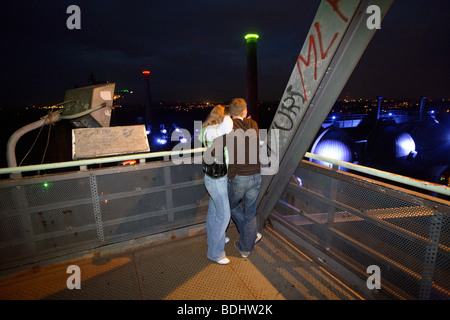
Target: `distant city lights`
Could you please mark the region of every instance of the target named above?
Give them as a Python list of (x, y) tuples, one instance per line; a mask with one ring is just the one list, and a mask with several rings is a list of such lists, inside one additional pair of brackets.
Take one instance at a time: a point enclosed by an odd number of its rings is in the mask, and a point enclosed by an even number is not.
[(157, 143), (161, 145), (165, 145), (167, 143), (167, 139), (162, 138), (158, 138), (157, 141)]

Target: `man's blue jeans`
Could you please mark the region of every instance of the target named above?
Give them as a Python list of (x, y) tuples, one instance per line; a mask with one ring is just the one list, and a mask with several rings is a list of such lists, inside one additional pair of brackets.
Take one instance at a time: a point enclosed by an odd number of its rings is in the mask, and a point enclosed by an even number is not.
[(220, 178), (212, 178), (205, 174), (204, 180), (206, 188), (210, 196), (206, 222), (208, 251), (207, 252), (207, 257), (215, 262), (226, 257), (224, 249), (225, 245), (225, 233), (230, 221), (230, 211), (227, 187), (227, 181), (228, 179), (226, 175)]
[[(261, 187), (262, 179), (261, 174), (256, 174), (247, 176), (237, 175), (228, 182), (228, 194), (230, 202), (231, 216), (240, 234), (239, 242), (237, 246), (240, 251), (247, 252), (251, 252), (254, 245), (257, 233), (257, 223), (256, 218), (257, 202)], [(243, 209), (238, 205), (241, 200)]]

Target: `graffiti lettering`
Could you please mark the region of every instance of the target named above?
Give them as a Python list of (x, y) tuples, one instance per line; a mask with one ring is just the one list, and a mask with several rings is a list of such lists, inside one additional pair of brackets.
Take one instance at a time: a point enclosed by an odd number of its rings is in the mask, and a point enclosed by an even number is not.
[[(311, 52), (311, 48), (315, 49), (314, 50), (314, 80), (317, 80), (317, 61), (318, 63), (317, 54), (315, 41), (314, 35), (311, 34), (309, 38), (309, 43), (308, 56), (307, 60), (300, 54), (296, 64), (300, 75), (305, 101), (309, 100), (308, 99), (306, 92), (303, 76), (300, 63), (301, 61), (308, 68), (310, 64)], [(325, 52), (323, 51), (322, 38), (320, 30), (319, 23), (316, 21), (314, 25), (316, 30), (319, 42), (319, 46), (321, 55), (321, 59), (324, 60), (327, 55), (329, 50), (338, 36), (337, 31)]]
[[(302, 70), (301, 64), (305, 64), (305, 67), (309, 67), (311, 63), (312, 49), (314, 56), (314, 80), (317, 80), (317, 65), (318, 59), (315, 36), (312, 33), (309, 38), (309, 44), (307, 57), (306, 59), (300, 54), (297, 60), (296, 65), (299, 73), (303, 91), (303, 93), (294, 91), (292, 85), (288, 85), (287, 92), (288, 96), (283, 100), (276, 115), (281, 115), (288, 120), (287, 122), (283, 121), (283, 126), (276, 122), (274, 122), (274, 127), (278, 129), (288, 131), (293, 128), (293, 119), (298, 116), (297, 110), (300, 110), (300, 106), (308, 100)], [(319, 23), (317, 21), (314, 25), (316, 30), (319, 44), (320, 53), (320, 57), (323, 61), (327, 56), (330, 49), (338, 35), (337, 31), (325, 51), (322, 41), (322, 36)]]
[(327, 1), (333, 8), (333, 9), (339, 16), (344, 22), (348, 22), (348, 18), (344, 16), (342, 12), (340, 10), (338, 4), (341, 1), (339, 0), (327, 0)]
[[(305, 82), (304, 74), (309, 67), (314, 67), (314, 79), (305, 79), (312, 82), (318, 80), (317, 69), (321, 67), (321, 61), (325, 60), (329, 54), (330, 50), (338, 38), (339, 32), (335, 32), (329, 43), (324, 45), (320, 25), (317, 20), (314, 24), (314, 28), (306, 41), (309, 41), (307, 54), (300, 53), (297, 59), (295, 67), (298, 71), (301, 84), (300, 92), (294, 91), (292, 83), (288, 86), (286, 92), (287, 96), (281, 103), (274, 118), (273, 127), (285, 131), (289, 131), (293, 129), (300, 114), (301, 108), (308, 100), (309, 96)], [(339, 6), (340, 0), (326, 0), (332, 7), (334, 12), (340, 17), (335, 20), (341, 19), (346, 23), (350, 20), (343, 14)], [(304, 49), (306, 52), (306, 42)], [(331, 39), (326, 37), (324, 39)], [(314, 60), (314, 66), (313, 64), (312, 60)]]
[(292, 129), (293, 125), (293, 121), (292, 117), (297, 117), (298, 113), (296, 112), (300, 110), (300, 103), (297, 102), (300, 98), (302, 103), (306, 102), (303, 96), (300, 92), (292, 91), (292, 85), (288, 85), (287, 91), (288, 97), (285, 98), (280, 106), (278, 113), (284, 116), (288, 119), (289, 123), (287, 128), (279, 125), (276, 121), (274, 124), (275, 128), (288, 131)]
[[(280, 126), (277, 122), (274, 123), (274, 127), (277, 129), (288, 131), (290, 131), (293, 127), (293, 121), (288, 113), (286, 113), (282, 111), (278, 111), (277, 114), (278, 115), (282, 115), (286, 117), (289, 121), (289, 125), (290, 126), (286, 127)], [(285, 126), (286, 124), (286, 122), (283, 122), (283, 125)]]

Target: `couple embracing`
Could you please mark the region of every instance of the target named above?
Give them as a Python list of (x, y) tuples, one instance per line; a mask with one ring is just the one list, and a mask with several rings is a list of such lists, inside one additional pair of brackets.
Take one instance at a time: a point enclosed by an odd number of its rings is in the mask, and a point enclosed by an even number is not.
[[(228, 264), (230, 260), (225, 255), (225, 244), (227, 240), (225, 233), (231, 218), (234, 222), (240, 235), (239, 240), (235, 244), (242, 257), (246, 258), (252, 250), (255, 243), (261, 239), (262, 234), (258, 233), (256, 216), (257, 202), (260, 191), (262, 179), (259, 158), (259, 129), (257, 123), (247, 116), (247, 105), (244, 99), (234, 98), (228, 106), (218, 105), (212, 110), (202, 125), (202, 130), (199, 138), (207, 149), (204, 154), (203, 161), (203, 166), (205, 186), (210, 196), (206, 226), (207, 230), (208, 258), (220, 264)], [(242, 209), (240, 205), (242, 200)]]

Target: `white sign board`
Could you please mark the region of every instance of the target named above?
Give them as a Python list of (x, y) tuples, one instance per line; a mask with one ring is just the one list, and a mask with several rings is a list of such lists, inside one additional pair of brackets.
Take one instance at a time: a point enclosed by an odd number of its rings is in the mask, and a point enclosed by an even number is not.
[(135, 125), (131, 126), (104, 127), (92, 128), (81, 128), (72, 130), (72, 156), (73, 160), (108, 156), (127, 154), (149, 152), (150, 149), (144, 125)]

